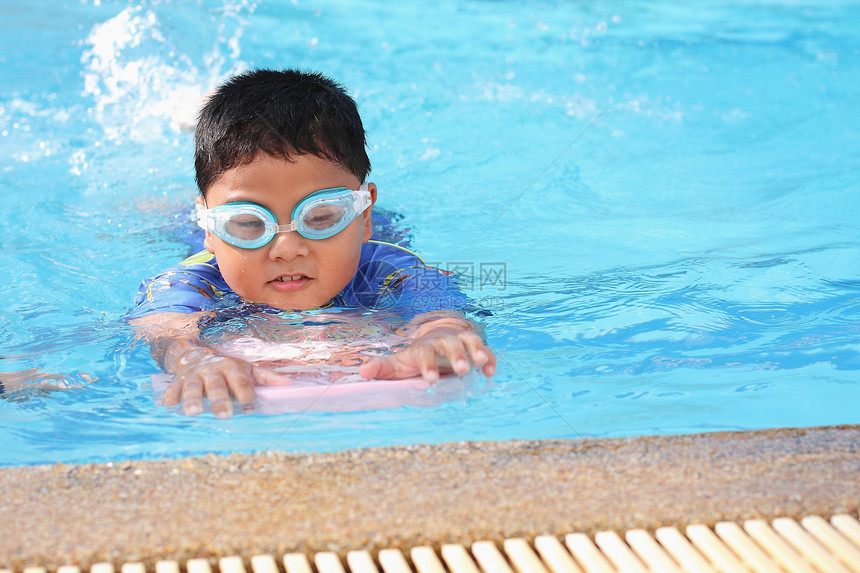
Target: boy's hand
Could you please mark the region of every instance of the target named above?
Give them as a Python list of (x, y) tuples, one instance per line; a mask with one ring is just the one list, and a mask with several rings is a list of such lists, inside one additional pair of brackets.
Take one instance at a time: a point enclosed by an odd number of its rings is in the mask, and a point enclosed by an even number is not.
[(174, 374), (174, 379), (168, 387), (162, 399), (164, 405), (171, 407), (182, 403), (184, 412), (190, 416), (202, 413), (204, 396), (209, 399), (213, 414), (220, 418), (230, 418), (233, 412), (232, 397), (236, 399), (245, 411), (252, 411), (254, 402), (254, 385), (283, 385), (292, 383), (289, 378), (271, 370), (255, 366), (244, 360), (220, 355), (200, 342), (198, 321), (205, 313), (159, 313), (135, 319), (130, 323), (149, 341), (152, 355), (165, 372)]
[(164, 406), (172, 407), (182, 403), (184, 413), (188, 415), (197, 415), (202, 412), (204, 395), (209, 400), (212, 412), (217, 418), (230, 418), (233, 412), (233, 397), (241, 406), (244, 413), (253, 411), (255, 395), (254, 385), (282, 385), (290, 383), (290, 379), (273, 371), (258, 367), (242, 359), (218, 355), (202, 348), (195, 348), (186, 352), (178, 358), (174, 379), (168, 387), (162, 399)]
[(366, 379), (400, 379), (420, 375), (426, 380), (433, 382), (438, 381), (440, 373), (454, 373), (463, 376), (473, 368), (479, 368), (485, 376), (494, 376), (496, 368), (496, 359), (493, 353), (465, 319), (445, 317), (421, 323), (412, 336), (412, 344), (407, 348), (387, 356), (374, 357), (360, 367), (359, 374)]

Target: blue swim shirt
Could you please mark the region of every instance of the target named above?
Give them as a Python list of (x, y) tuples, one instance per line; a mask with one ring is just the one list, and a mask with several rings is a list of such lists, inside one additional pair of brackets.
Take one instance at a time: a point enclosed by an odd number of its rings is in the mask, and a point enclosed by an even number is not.
[[(383, 309), (398, 313), (406, 320), (422, 312), (448, 309), (463, 310), (469, 299), (457, 288), (455, 276), (427, 265), (411, 251), (395, 245), (374, 241), (363, 244), (358, 270), (349, 284), (324, 307)], [(203, 250), (155, 276), (141, 281), (135, 300), (136, 306), (126, 317), (137, 318), (155, 313), (172, 312), (186, 313), (223, 308), (225, 304), (240, 303), (240, 299), (225, 282), (213, 253)]]

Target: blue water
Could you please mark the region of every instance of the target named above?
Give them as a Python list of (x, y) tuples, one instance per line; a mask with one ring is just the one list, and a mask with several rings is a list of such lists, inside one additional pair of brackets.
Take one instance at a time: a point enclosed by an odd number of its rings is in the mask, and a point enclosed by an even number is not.
[[(860, 423), (860, 5), (852, 2), (493, 2), (472, 0), (431, 2), (335, 1), (67, 2), (0, 2), (0, 229), (0, 372), (39, 368), (81, 383), (85, 374), (98, 380), (69, 391), (19, 391), (0, 400), (1, 465), (99, 461), (237, 451), (327, 451), (363, 446), (443, 441), (597, 437)], [(319, 69), (348, 85), (365, 120), (381, 207), (404, 215), (414, 248), (429, 261), (474, 277), (470, 294), (493, 315), (484, 318), (488, 340), (500, 356), (499, 376), (444, 406), (335, 414), (187, 418), (155, 404), (149, 381), (158, 368), (122, 322), (140, 280), (187, 255), (187, 225), (179, 215), (194, 196), (190, 118), (199, 95), (233, 72), (256, 66)]]

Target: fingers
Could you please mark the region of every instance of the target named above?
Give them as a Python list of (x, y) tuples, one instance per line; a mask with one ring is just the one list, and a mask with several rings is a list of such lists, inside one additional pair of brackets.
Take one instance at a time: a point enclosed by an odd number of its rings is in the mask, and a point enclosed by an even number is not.
[(203, 408), (203, 381), (200, 377), (191, 376), (181, 384), (180, 391), (181, 389), (180, 398), (185, 414), (193, 416), (201, 413)]
[(185, 385), (185, 381), (181, 376), (177, 375), (169, 385), (162, 398), (162, 402), (165, 406), (172, 407), (177, 405), (181, 402), (183, 390)]
[(450, 369), (458, 375), (464, 375), (471, 369), (470, 361), (464, 341), (466, 333), (462, 333), (455, 336), (451, 336), (441, 337), (434, 340), (434, 345), (440, 358), (446, 358), (448, 368), (444, 368), (447, 365), (440, 365), (446, 370)]
[(387, 361), (385, 357), (375, 357), (366, 362), (359, 367), (359, 374), (362, 378), (369, 379), (388, 379), (383, 374), (383, 370)]
[(434, 339), (432, 344), (419, 345), (415, 347), (416, 355), (420, 372), (423, 378), (429, 382), (434, 383), (439, 380), (439, 366), (449, 366), (450, 362), (443, 353), (440, 353), (438, 347), (444, 347), (449, 345), (446, 341), (448, 337)]
[(401, 379), (417, 375), (419, 372), (412, 354), (413, 348), (409, 348), (402, 351), (386, 356), (378, 356), (361, 365), (359, 369), (359, 375), (366, 379), (381, 379), (385, 380), (394, 379)]
[(486, 346), (480, 336), (473, 332), (464, 332), (454, 336), (450, 336), (437, 339), (436, 347), (441, 347), (443, 354), (448, 360), (453, 371), (459, 375), (464, 375), (473, 368), (479, 368), (485, 376), (494, 376), (496, 369), (496, 358), (493, 352)]
[(438, 380), (437, 359), (447, 365), (447, 360), (438, 356), (432, 344), (426, 343), (412, 346), (403, 350), (387, 356), (378, 356), (361, 365), (359, 369), (359, 375), (367, 379), (379, 379), (388, 380), (408, 378), (420, 375), (429, 381), (434, 382)]
[(419, 375), (431, 382), (436, 382), (439, 378), (436, 353), (431, 345), (418, 345), (388, 356), (375, 357), (359, 367), (359, 375), (366, 379), (394, 380), (412, 377)]
[(492, 350), (486, 347), (482, 339), (476, 333), (466, 333), (468, 336), (464, 339), (464, 343), (473, 363), (476, 367), (480, 368), (483, 374), (488, 377), (495, 375), (496, 369), (496, 358)]
[[(222, 378), (218, 377), (208, 376), (204, 381), (204, 391), (209, 400), (212, 413), (217, 418), (225, 419), (231, 417), (233, 412), (233, 405), (227, 382)], [(188, 406), (186, 401), (186, 413), (188, 413)], [(201, 411), (197, 409), (197, 414)]]
[(480, 369), (485, 376), (494, 376), (496, 369), (496, 357), (477, 334), (472, 332), (463, 332), (456, 335), (442, 336), (422, 341), (408, 348), (390, 355), (374, 357), (360, 367), (359, 374), (365, 379), (400, 379), (419, 375), (431, 383), (439, 380), (440, 374), (453, 372), (462, 376), (474, 368)]
[(213, 415), (219, 418), (230, 418), (233, 413), (233, 398), (237, 401), (245, 412), (253, 411), (255, 395), (253, 388), (256, 369), (249, 363), (236, 358), (218, 357), (189, 367), (177, 373), (174, 379), (165, 392), (162, 401), (165, 406), (175, 406), (181, 402), (184, 414), (193, 416), (202, 413), (204, 397), (208, 398)]
[(262, 386), (283, 386), (293, 384), (293, 380), (288, 376), (279, 372), (265, 368), (255, 367), (254, 370), (256, 384)]

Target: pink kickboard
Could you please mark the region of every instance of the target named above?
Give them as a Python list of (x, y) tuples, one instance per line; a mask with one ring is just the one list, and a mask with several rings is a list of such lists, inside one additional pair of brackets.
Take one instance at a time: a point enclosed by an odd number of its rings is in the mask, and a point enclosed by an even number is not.
[[(358, 375), (359, 364), (368, 357), (364, 352), (368, 348), (366, 344), (345, 344), (341, 341), (321, 339), (284, 342), (265, 341), (250, 337), (241, 337), (218, 347), (222, 354), (238, 357), (288, 377), (284, 385), (256, 386), (255, 412), (266, 414), (292, 413), (309, 411), (340, 412), (399, 408), (403, 406), (433, 407), (447, 401), (465, 398), (478, 377), (474, 372), (462, 377), (454, 375), (444, 376), (437, 382), (432, 384), (420, 377), (393, 380), (365, 379)], [(153, 377), (153, 388), (157, 393), (157, 401), (172, 380), (172, 376), (161, 374)], [(383, 336), (378, 342), (392, 344), (398, 340)], [(207, 403), (204, 411), (209, 411)]]
[[(281, 386), (257, 386), (257, 412), (276, 413), (310, 411), (349, 411), (398, 408), (405, 405), (430, 407), (463, 395), (475, 378), (473, 374), (462, 379), (454, 375), (444, 377), (433, 385), (420, 377), (395, 380), (363, 379), (358, 374), (358, 367), (367, 358), (367, 350), (394, 347), (404, 339), (385, 332), (378, 324), (368, 325), (352, 324), (350, 328), (333, 337), (331, 328), (321, 335), (313, 329), (304, 329), (304, 338), (275, 342), (243, 337), (221, 347), (223, 352), (252, 361), (291, 378), (292, 384)], [(361, 329), (370, 336), (358, 337), (353, 335), (355, 330)], [(338, 330), (343, 330), (343, 325), (337, 325)]]
[[(293, 383), (281, 386), (256, 386), (255, 412), (265, 414), (295, 413), (308, 411), (327, 412), (344, 412), (364, 410), (395, 409), (403, 406), (434, 407), (448, 401), (465, 398), (478, 377), (474, 373), (461, 377), (453, 375), (443, 377), (434, 385), (421, 378), (411, 378), (396, 380), (381, 380), (377, 379), (328, 383), (309, 382), (296, 377)], [(172, 380), (172, 376), (161, 374), (154, 376), (152, 381), (158, 403), (164, 391)], [(207, 403), (204, 411), (210, 411)]]
[(421, 378), (412, 378), (396, 380), (379, 380), (343, 381), (332, 384), (304, 383), (298, 379), (292, 385), (278, 386), (260, 386), (255, 389), (257, 396), (256, 411), (263, 413), (279, 413), (311, 411), (341, 412), (363, 410), (390, 409), (406, 406), (432, 407), (464, 395), (473, 382), (474, 374), (462, 378), (455, 376), (445, 376), (434, 385)]

